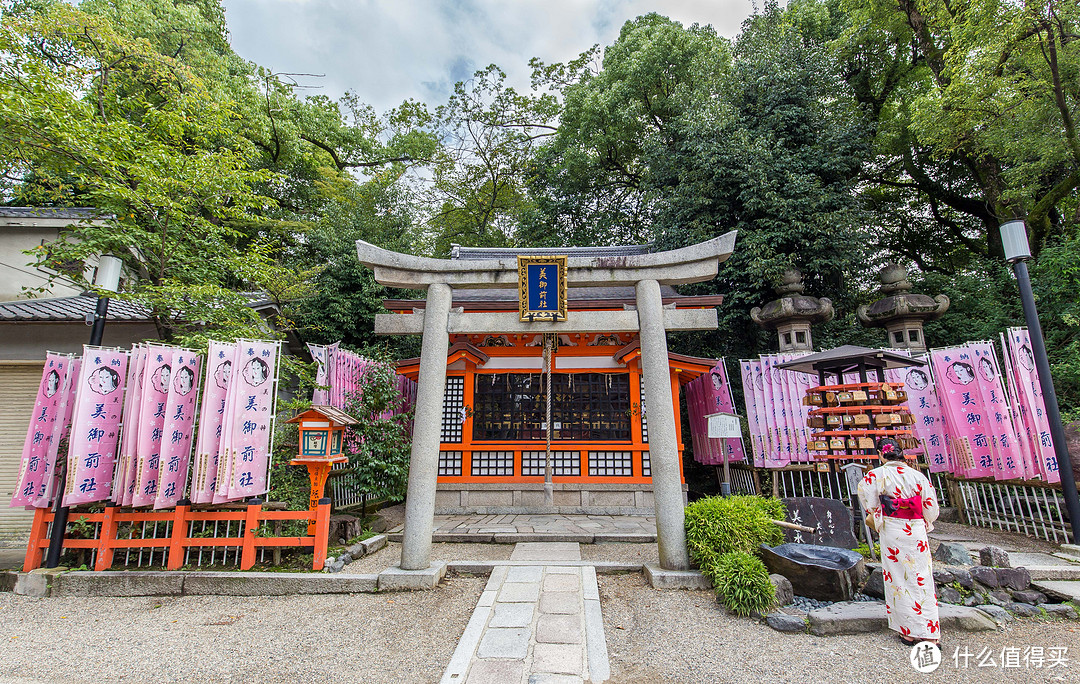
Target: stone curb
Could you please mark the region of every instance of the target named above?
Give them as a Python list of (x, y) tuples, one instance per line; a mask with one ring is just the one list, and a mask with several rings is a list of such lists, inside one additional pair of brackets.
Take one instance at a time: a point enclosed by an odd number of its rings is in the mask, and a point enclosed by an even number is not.
[(667, 570), (654, 563), (647, 563), (643, 565), (645, 577), (653, 589), (667, 590), (674, 589), (713, 590), (712, 582), (698, 571), (694, 570)]
[[(86, 571), (51, 573), (34, 571), (30, 573), (9, 572), (0, 586), (12, 585), (12, 590), (17, 594), (38, 597), (108, 596), (112, 597), (201, 595), (266, 596), (304, 594), (337, 594), (372, 593), (378, 591), (378, 576), (374, 574), (239, 572), (184, 571)], [(14, 584), (9, 579), (13, 574), (15, 578)]]
[(1029, 572), (1032, 581), (1041, 580), (1080, 580), (1080, 565), (1073, 566), (1059, 565), (1027, 565), (1026, 567)]
[(447, 572), (454, 574), (489, 575), (497, 568), (510, 567), (542, 567), (555, 565), (565, 567), (595, 567), (597, 574), (619, 574), (643, 572), (643, 565), (639, 563), (630, 563), (587, 561), (570, 561), (561, 560), (557, 561), (451, 561), (447, 563)]
[[(888, 622), (883, 602), (844, 602), (811, 611), (808, 616), (811, 634), (818, 636), (827, 636), (880, 631), (887, 628)], [(942, 631), (988, 631), (997, 629), (996, 623), (985, 613), (974, 608), (947, 604), (939, 604), (939, 618)]]
[(387, 545), (387, 535), (383, 534), (379, 534), (359, 542), (346, 548), (340, 555), (333, 559), (333, 563), (327, 557), (327, 562), (324, 566), (324, 571), (333, 572), (340, 572), (350, 563), (358, 559), (375, 552), (383, 548)]
[[(595, 534), (543, 533), (435, 533), (432, 536), (432, 543), (485, 543), (514, 544), (522, 542), (565, 542), (591, 544), (610, 542), (635, 543), (656, 543), (656, 535), (639, 533), (601, 533)], [(390, 533), (386, 535), (389, 541), (400, 543), (403, 537), (403, 533)]]

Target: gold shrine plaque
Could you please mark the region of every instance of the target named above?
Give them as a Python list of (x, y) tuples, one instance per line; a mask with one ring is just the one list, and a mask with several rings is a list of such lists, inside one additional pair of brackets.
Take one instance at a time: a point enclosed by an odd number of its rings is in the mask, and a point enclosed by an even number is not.
[(545, 321), (554, 322), (567, 320), (567, 294), (566, 290), (567, 256), (518, 256), (519, 286), (519, 316), (521, 321)]

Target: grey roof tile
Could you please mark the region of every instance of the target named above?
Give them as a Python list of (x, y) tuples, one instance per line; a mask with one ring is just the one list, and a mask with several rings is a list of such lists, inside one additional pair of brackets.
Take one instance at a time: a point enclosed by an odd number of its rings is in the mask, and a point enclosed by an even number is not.
[[(84, 321), (87, 315), (96, 311), (97, 297), (91, 294), (86, 293), (67, 297), (32, 299), (4, 302), (0, 302), (0, 322), (31, 321)], [(113, 320), (144, 321), (149, 320), (149, 311), (144, 307), (135, 303), (118, 299), (110, 299), (108, 317)]]
[(0, 217), (13, 218), (44, 218), (73, 219), (92, 218), (100, 215), (96, 209), (89, 207), (22, 207), (0, 206)]

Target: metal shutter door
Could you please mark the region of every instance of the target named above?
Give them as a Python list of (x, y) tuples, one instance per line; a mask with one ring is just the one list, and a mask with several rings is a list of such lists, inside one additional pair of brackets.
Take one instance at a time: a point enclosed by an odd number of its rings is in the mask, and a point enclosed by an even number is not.
[(21, 508), (9, 508), (21, 465), (22, 450), (43, 368), (43, 363), (24, 364), (0, 362), (0, 399), (4, 408), (0, 413), (0, 540), (26, 539), (34, 514)]

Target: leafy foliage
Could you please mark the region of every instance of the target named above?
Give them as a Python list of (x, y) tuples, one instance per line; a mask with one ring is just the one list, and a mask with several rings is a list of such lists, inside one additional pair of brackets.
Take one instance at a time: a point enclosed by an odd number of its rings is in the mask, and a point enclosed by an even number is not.
[(360, 491), (370, 497), (402, 500), (406, 490), (410, 451), (410, 444), (408, 427), (412, 417), (411, 412), (389, 414), (401, 406), (402, 398), (397, 388), (395, 367), (389, 363), (374, 363), (366, 365), (358, 379), (358, 391), (347, 399), (347, 412), (359, 421), (347, 433), (347, 450), (349, 457), (349, 466), (353, 471)]
[(748, 616), (754, 613), (762, 614), (768, 611), (775, 603), (775, 590), (764, 563), (758, 558), (746, 552), (729, 552), (721, 555), (712, 563), (702, 567), (702, 572), (713, 581), (717, 596), (731, 611), (741, 616)]
[(706, 497), (691, 503), (686, 507), (685, 516), (688, 549), (692, 560), (704, 570), (707, 566), (713, 566), (721, 555), (732, 552), (755, 553), (761, 544), (775, 545), (782, 542), (783, 534), (771, 521), (784, 519), (787, 510), (779, 499), (740, 495), (725, 497)]

